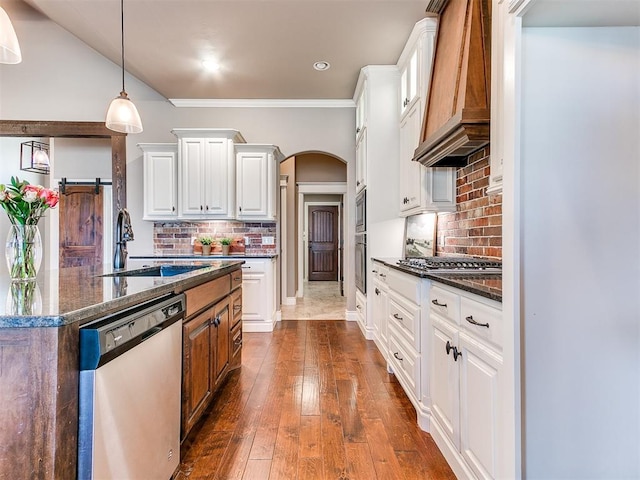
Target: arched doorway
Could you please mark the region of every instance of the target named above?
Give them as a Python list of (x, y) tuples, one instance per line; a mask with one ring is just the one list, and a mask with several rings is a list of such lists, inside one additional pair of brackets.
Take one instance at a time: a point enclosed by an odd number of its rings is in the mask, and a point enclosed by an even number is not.
[[(343, 281), (348, 263), (349, 253), (344, 247), (345, 217), (344, 208), (347, 191), (347, 172), (346, 163), (338, 157), (322, 152), (302, 152), (287, 158), (281, 162), (281, 297), (283, 318), (316, 319), (325, 318), (345, 319), (346, 301), (344, 295)], [(321, 242), (330, 232), (334, 237), (332, 242)]]

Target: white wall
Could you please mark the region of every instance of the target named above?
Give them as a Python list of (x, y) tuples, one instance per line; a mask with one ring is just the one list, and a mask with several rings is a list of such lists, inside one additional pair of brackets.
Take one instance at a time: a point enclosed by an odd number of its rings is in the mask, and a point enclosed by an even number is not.
[(523, 439), (525, 476), (531, 479), (568, 478), (640, 478), (640, 28), (528, 28), (523, 30), (521, 155), (522, 233), (523, 367)]
[[(176, 108), (163, 97), (137, 79), (126, 76), (126, 88), (130, 97), (135, 102), (143, 121), (144, 133), (127, 137), (127, 200), (133, 223), (136, 240), (127, 246), (131, 255), (151, 253), (152, 223), (142, 222), (142, 154), (135, 144), (150, 142), (172, 142), (177, 140), (170, 130), (177, 127), (226, 127), (238, 129), (248, 142), (277, 144), (286, 156), (309, 151), (319, 151), (335, 155), (347, 161), (348, 183), (353, 185), (355, 142), (352, 134), (355, 113), (353, 108)], [(120, 92), (120, 68), (35, 11), (23, 8), (13, 16), (10, 3), (7, 7), (19, 38), (24, 61), (17, 65), (0, 65), (0, 119), (33, 120), (103, 121), (108, 104)], [(354, 212), (354, 200), (350, 195), (345, 206), (348, 224)], [(352, 265), (347, 270), (346, 284), (354, 285)], [(348, 243), (345, 247), (353, 250), (353, 232), (347, 232)], [(348, 290), (348, 309), (356, 302)]]

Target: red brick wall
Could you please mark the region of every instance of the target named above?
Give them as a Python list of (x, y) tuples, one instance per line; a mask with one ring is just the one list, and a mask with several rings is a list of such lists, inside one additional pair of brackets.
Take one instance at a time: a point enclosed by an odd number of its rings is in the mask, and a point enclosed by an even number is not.
[(235, 241), (244, 240), (245, 237), (249, 238), (250, 244), (245, 246), (246, 255), (276, 254), (276, 245), (262, 245), (262, 239), (264, 235), (276, 237), (276, 223), (270, 222), (212, 221), (214, 222), (155, 222), (153, 230), (154, 255), (193, 255), (194, 248), (191, 243), (191, 238), (203, 235), (209, 235), (217, 239), (224, 237), (230, 237)]
[(453, 213), (439, 213), (437, 220), (437, 236), (436, 249), (437, 255), (448, 256), (471, 256), (502, 260), (502, 194), (488, 196), (486, 190), (489, 184), (489, 149), (486, 148), (470, 156), (468, 165), (458, 169), (456, 194), (457, 198), (457, 210)]

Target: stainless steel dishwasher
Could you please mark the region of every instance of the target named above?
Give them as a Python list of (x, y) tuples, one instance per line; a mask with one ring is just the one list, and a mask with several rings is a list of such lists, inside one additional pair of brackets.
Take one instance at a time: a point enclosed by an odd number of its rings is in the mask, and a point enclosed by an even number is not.
[(169, 479), (178, 467), (180, 454), (180, 424), (182, 352), (182, 320), (185, 308), (185, 297), (181, 294), (158, 299), (92, 322), (80, 327), (80, 378), (78, 476), (79, 480), (94, 479)]

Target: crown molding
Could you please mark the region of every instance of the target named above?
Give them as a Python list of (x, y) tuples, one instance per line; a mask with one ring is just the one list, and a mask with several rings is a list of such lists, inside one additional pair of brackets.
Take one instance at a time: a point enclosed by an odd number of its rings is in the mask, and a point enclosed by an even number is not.
[(355, 108), (355, 102), (351, 99), (246, 99), (169, 99), (170, 103), (179, 108)]

